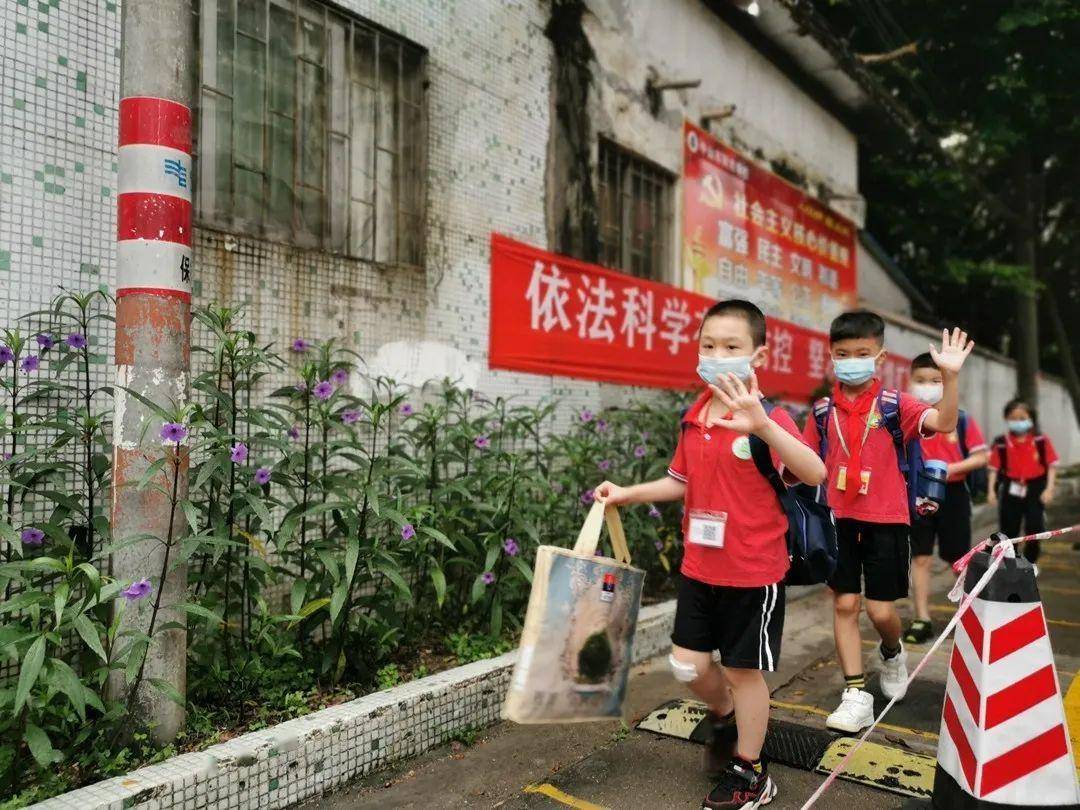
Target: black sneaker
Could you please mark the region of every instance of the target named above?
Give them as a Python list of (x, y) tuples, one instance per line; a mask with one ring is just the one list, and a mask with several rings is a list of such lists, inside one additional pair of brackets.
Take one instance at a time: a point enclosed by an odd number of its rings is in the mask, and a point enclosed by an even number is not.
[(916, 619), (910, 625), (903, 635), (903, 641), (907, 643), (918, 644), (924, 643), (929, 640), (933, 635), (932, 621), (928, 620)]
[(756, 772), (751, 764), (738, 758), (732, 758), (724, 770), (719, 782), (702, 802), (702, 810), (713, 810), (717, 808), (726, 808), (730, 810), (753, 810), (770, 803), (778, 792), (775, 784), (769, 776), (764, 762), (760, 773)]
[(709, 736), (705, 743), (703, 755), (703, 769), (709, 778), (718, 779), (723, 772), (734, 754), (737, 741), (737, 731), (734, 710), (721, 718), (712, 712), (707, 713), (706, 720), (709, 724)]

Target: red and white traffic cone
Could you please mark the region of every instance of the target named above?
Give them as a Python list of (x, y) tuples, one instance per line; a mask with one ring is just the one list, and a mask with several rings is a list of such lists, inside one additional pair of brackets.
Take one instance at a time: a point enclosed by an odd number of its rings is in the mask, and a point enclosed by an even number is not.
[[(1080, 807), (1080, 794), (1058, 680), (1033, 566), (1025, 560), (1007, 557), (961, 619), (956, 630), (944, 702), (932, 807), (950, 810), (988, 809), (1019, 806), (1030, 808)], [(965, 593), (987, 572), (991, 557), (982, 551), (972, 557), (965, 579)]]

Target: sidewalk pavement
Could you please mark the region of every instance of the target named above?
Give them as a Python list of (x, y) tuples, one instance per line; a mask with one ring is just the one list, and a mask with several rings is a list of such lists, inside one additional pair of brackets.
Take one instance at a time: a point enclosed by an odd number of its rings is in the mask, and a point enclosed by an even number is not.
[[(548, 808), (566, 806), (589, 810), (608, 808), (697, 808), (710, 785), (700, 770), (701, 748), (697, 744), (634, 729), (637, 721), (671, 698), (691, 696), (670, 677), (663, 655), (634, 669), (627, 702), (628, 727), (613, 722), (559, 726), (517, 726), (505, 722), (393, 769), (367, 777), (338, 792), (304, 805), (310, 810), (344, 810), (348, 808)], [(779, 671), (768, 676), (773, 702), (773, 718), (823, 730), (825, 717), (838, 701), (842, 681), (833, 650), (830, 603), (824, 591), (814, 591), (789, 602)], [(1071, 537), (1045, 546), (1039, 577), (1062, 691), (1067, 691), (1080, 667), (1080, 604), (1075, 578), (1080, 569), (1080, 551), (1073, 551)], [(934, 755), (951, 642), (947, 642), (870, 739), (886, 745)], [(818, 806), (885, 809), (929, 806), (925, 802), (840, 779)], [(775, 764), (770, 770), (781, 791), (769, 808), (798, 808), (823, 780), (823, 775)], [(941, 630), (954, 608), (944, 596), (954, 580), (946, 564), (936, 561), (933, 583), (935, 629)], [(1051, 510), (1049, 524), (1054, 527), (1080, 522), (1080, 497)], [(868, 673), (874, 673), (874, 633), (863, 617)], [(1066, 702), (1066, 709), (1080, 718), (1080, 682)], [(909, 666), (913, 668), (929, 644), (909, 650)], [(869, 689), (875, 693), (879, 710), (885, 704), (872, 674)], [(985, 536), (989, 516), (984, 515), (976, 535)], [(911, 614), (910, 602), (900, 603), (905, 620)]]

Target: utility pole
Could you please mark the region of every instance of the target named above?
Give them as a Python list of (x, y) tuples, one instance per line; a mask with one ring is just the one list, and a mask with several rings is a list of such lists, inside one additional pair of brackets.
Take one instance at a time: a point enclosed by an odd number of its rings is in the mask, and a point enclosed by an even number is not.
[(181, 448), (179, 468), (167, 461), (148, 487), (135, 487), (155, 462), (176, 458), (161, 437), (163, 421), (156, 411), (127, 392), (134, 391), (167, 411), (187, 403), (189, 393), (192, 249), (191, 114), (193, 95), (193, 8), (191, 0), (126, 0), (122, 5), (122, 33), (118, 183), (118, 256), (115, 356), (116, 369), (112, 506), (113, 541), (121, 547), (112, 557), (112, 574), (125, 585), (146, 578), (154, 588), (146, 598), (123, 605), (122, 628), (151, 636), (139, 677), (129, 684), (121, 671), (111, 675), (111, 693), (131, 707), (131, 727), (149, 725), (159, 745), (172, 740), (184, 724), (184, 709), (151, 682), (162, 680), (183, 696), (186, 692), (186, 635), (184, 614), (173, 607), (184, 600), (187, 572), (173, 546), (185, 521), (172, 506), (187, 497), (187, 448)]

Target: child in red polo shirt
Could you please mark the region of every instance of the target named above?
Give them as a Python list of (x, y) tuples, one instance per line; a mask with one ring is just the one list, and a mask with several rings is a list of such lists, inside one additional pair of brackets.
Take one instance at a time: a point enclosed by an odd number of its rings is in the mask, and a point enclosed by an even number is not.
[[(875, 373), (884, 361), (884, 321), (876, 314), (863, 309), (840, 314), (830, 326), (830, 346), (836, 383), (831, 396), (815, 404), (813, 418), (808, 419), (804, 434), (811, 447), (827, 448), (828, 500), (837, 522), (838, 567), (829, 583), (834, 601), (834, 634), (845, 686), (839, 707), (825, 721), (829, 728), (854, 734), (874, 722), (873, 695), (866, 691), (859, 620), (861, 594), (865, 593), (867, 614), (880, 637), (881, 689), (886, 698), (902, 697), (906, 690), (906, 658), (901, 639), (901, 622), (894, 603), (907, 595), (909, 557), (909, 501), (907, 484), (899, 465), (896, 439), (885, 417), (885, 408), (897, 414), (904, 447), (918, 437), (955, 429), (958, 411), (957, 375), (973, 346), (959, 329), (943, 333), (942, 348), (930, 352), (943, 377), (943, 393), (935, 409), (906, 393), (884, 390)], [(825, 437), (818, 432), (819, 417), (824, 422)]]
[[(1005, 406), (1004, 413), (1009, 433), (995, 438), (990, 457), (990, 473), (988, 502), (999, 503), (999, 519), (1000, 531), (1011, 537), (1021, 536), (1021, 524), (1025, 535), (1046, 531), (1045, 507), (1053, 501), (1056, 477), (1056, 465), (1059, 458), (1049, 438), (1038, 431), (1036, 410), (1021, 399), (1014, 399)], [(1030, 541), (1024, 544), (1023, 553), (1026, 560), (1035, 563), (1039, 555), (1039, 541)]]
[[(673, 674), (709, 706), (713, 717), (713, 742), (706, 747), (706, 764), (721, 780), (703, 801), (703, 808), (755, 808), (772, 800), (777, 790), (760, 758), (769, 715), (769, 690), (761, 673), (777, 669), (784, 613), (783, 580), (789, 565), (786, 537), (788, 521), (772, 487), (752, 460), (750, 433), (769, 446), (773, 463), (788, 483), (796, 479), (815, 486), (825, 479), (825, 465), (802, 440), (790, 415), (780, 407), (765, 413), (754, 372), (767, 358), (765, 317), (757, 307), (747, 301), (729, 300), (716, 303), (704, 316), (699, 335), (699, 374), (708, 386), (682, 419), (682, 433), (665, 479), (623, 488), (606, 481), (596, 489), (596, 498), (612, 504), (684, 500), (684, 550), (670, 660)], [(733, 757), (730, 750), (732, 714), (738, 735)], [(713, 650), (719, 650), (720, 664), (713, 663)]]
[[(951, 433), (936, 433), (920, 440), (923, 459), (944, 461), (948, 466), (945, 498), (935, 513), (916, 517), (911, 524), (912, 584), (915, 617), (904, 634), (903, 641), (911, 643), (924, 643), (933, 636), (933, 626), (929, 611), (930, 563), (936, 541), (940, 558), (949, 563), (955, 562), (969, 550), (971, 545), (971, 496), (967, 481), (968, 473), (986, 467), (989, 455), (988, 446), (977, 423), (970, 415), (960, 410), (957, 429)], [(943, 376), (928, 352), (916, 357), (911, 364), (910, 393), (917, 399), (930, 406), (936, 406), (944, 395)]]

